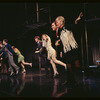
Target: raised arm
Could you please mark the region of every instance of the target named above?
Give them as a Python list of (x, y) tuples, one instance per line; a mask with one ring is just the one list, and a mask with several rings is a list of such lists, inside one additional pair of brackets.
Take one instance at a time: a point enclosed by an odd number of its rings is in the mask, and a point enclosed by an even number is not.
[(66, 27), (68, 30), (71, 30), (76, 26), (83, 16), (83, 12), (80, 12), (79, 16), (77, 17), (75, 21), (71, 24), (67, 24)]

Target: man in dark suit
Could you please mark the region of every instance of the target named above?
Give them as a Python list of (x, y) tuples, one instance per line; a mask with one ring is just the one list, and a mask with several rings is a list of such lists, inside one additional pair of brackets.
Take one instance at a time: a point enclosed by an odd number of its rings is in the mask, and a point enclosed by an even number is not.
[(14, 72), (13, 67), (16, 71), (15, 75), (16, 73), (16, 76), (19, 72), (19, 67), (15, 64), (13, 55), (14, 55), (15, 52), (12, 50), (14, 49), (12, 49), (10, 44), (8, 44), (8, 40), (7, 39), (3, 39), (3, 44), (5, 47), (4, 51), (5, 51), (6, 56), (8, 59), (9, 67), (8, 71), (10, 72), (10, 76), (14, 75)]
[(35, 39), (34, 37), (36, 44), (37, 42), (37, 51), (34, 52), (39, 54), (39, 55), (43, 60), (44, 65), (46, 74), (46, 76), (48, 76), (48, 72), (47, 59), (47, 54), (46, 50), (42, 45), (42, 41), (41, 41), (39, 36), (35, 36)]
[(7, 73), (7, 64), (8, 66), (6, 55), (5, 57), (4, 46), (2, 43), (2, 41), (0, 41), (0, 61), (1, 73)]

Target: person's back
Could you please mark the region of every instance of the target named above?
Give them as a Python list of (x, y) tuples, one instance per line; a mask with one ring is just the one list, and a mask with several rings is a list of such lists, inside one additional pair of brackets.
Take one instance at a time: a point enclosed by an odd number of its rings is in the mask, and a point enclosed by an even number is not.
[[(16, 70), (16, 76), (19, 73), (19, 67), (15, 64), (14, 57), (13, 57), (15, 53), (10, 44), (8, 44), (8, 40), (7, 39), (3, 39), (3, 43), (5, 45), (5, 52), (6, 52), (6, 55), (8, 57), (9, 69), (8, 70), (10, 72), (10, 76), (14, 75), (14, 69)], [(13, 68), (14, 68), (14, 69)]]
[(13, 55), (15, 53), (13, 49), (12, 49), (10, 44), (7, 43), (5, 46)]

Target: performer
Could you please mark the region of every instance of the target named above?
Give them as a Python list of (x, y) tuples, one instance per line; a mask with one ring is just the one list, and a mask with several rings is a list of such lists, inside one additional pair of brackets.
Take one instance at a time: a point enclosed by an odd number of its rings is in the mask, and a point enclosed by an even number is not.
[(76, 67), (79, 67), (80, 66), (79, 63), (77, 49), (78, 49), (78, 45), (73, 35), (72, 31), (67, 30), (65, 27), (65, 18), (62, 16), (58, 16), (56, 19), (56, 24), (59, 29), (60, 34), (59, 32), (60, 36), (60, 40), (62, 43), (61, 47), (62, 45), (62, 49), (60, 55), (62, 58), (62, 52), (64, 52), (66, 63), (68, 67), (68, 71), (67, 73), (68, 75), (67, 74), (68, 80), (68, 81), (71, 80), (69, 81), (74, 81), (74, 76), (71, 69), (72, 69), (72, 63), (74, 62)]
[(19, 68), (15, 63), (13, 57), (14, 52), (15, 53), (13, 49), (12, 49), (10, 44), (8, 44), (8, 40), (7, 39), (3, 39), (3, 45), (5, 46), (4, 51), (6, 52), (6, 56), (8, 59), (9, 66), (9, 70), (8, 71), (10, 72), (10, 76), (14, 75), (14, 71), (13, 68), (14, 68), (16, 72), (16, 76), (19, 72)]
[(35, 53), (38, 53), (41, 58), (42, 56), (43, 60), (46, 74), (46, 78), (47, 77), (49, 73), (48, 69), (47, 60), (47, 52), (43, 46), (42, 45), (42, 41), (41, 41), (39, 36), (35, 36), (35, 39), (34, 37), (36, 44), (37, 42), (38, 47), (36, 52), (35, 50)]
[(16, 46), (12, 46), (12, 48), (17, 55), (18, 57), (18, 64), (22, 64), (21, 65), (23, 69), (22, 68), (22, 73), (25, 73), (26, 72), (25, 67), (24, 65), (28, 65), (32, 67), (32, 63), (29, 63), (24, 61), (24, 57), (21, 53), (17, 48), (14, 47)]
[(4, 47), (1, 40), (0, 43), (0, 49), (1, 47), (0, 52), (0, 63), (1, 69), (1, 73), (7, 73), (7, 60), (3, 50)]
[[(77, 63), (78, 58), (77, 57), (77, 51), (78, 45), (73, 35), (72, 31), (67, 30), (64, 25), (65, 25), (65, 21), (64, 17), (60, 16), (56, 18), (56, 24), (59, 29), (60, 39), (59, 41), (63, 42), (62, 43), (62, 49), (64, 50), (61, 50), (65, 53), (63, 54), (66, 54), (66, 62), (68, 66), (68, 68), (71, 68), (71, 63), (72, 61), (76, 61)], [(62, 52), (60, 52), (60, 56), (62, 57)], [(78, 66), (80, 65), (76, 64), (76, 67), (80, 67)]]
[[(62, 46), (62, 42), (60, 42), (60, 32), (58, 32), (59, 30), (57, 29), (60, 29), (56, 26), (56, 22), (52, 22), (51, 26), (52, 30), (56, 32), (56, 38), (55, 43), (57, 55), (57, 59), (58, 59), (62, 58), (60, 56), (60, 50), (61, 48), (60, 43)], [(79, 15), (77, 18), (74, 23), (70, 25), (68, 23), (67, 28), (70, 30), (72, 30), (74, 26), (75, 28), (76, 25), (83, 15), (83, 13), (81, 11)]]
[(60, 57), (61, 59), (60, 54), (60, 48), (61, 50), (59, 42), (60, 40), (59, 41), (58, 29), (55, 22), (52, 22), (51, 26), (52, 30), (56, 32), (56, 38), (55, 43), (57, 55), (57, 59), (61, 60)]
[(67, 70), (67, 68), (66, 64), (56, 59), (56, 52), (54, 48), (52, 46), (50, 37), (46, 34), (44, 34), (43, 33), (42, 38), (43, 47), (45, 47), (47, 51), (48, 55), (48, 60), (50, 60), (50, 62), (52, 65), (54, 72), (54, 77), (58, 74), (59, 74), (56, 68), (56, 67), (55, 63), (59, 64), (65, 67), (65, 70)]

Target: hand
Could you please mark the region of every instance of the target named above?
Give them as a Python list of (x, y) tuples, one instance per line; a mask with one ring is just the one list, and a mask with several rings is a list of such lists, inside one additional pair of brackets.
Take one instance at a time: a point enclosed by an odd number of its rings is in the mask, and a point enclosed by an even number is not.
[(59, 42), (61, 40), (57, 40), (55, 44), (56, 46), (60, 45)]
[(83, 15), (83, 11), (82, 13), (81, 11), (78, 17), (75, 21), (75, 23), (76, 25), (78, 20), (79, 21)]
[(62, 52), (60, 52), (60, 56), (62, 59)]
[(80, 12), (79, 17), (81, 18), (83, 16), (83, 12)]
[(38, 50), (38, 48), (35, 49)]
[(39, 53), (39, 51), (35, 51), (35, 53)]
[(0, 59), (3, 60), (3, 58)]

